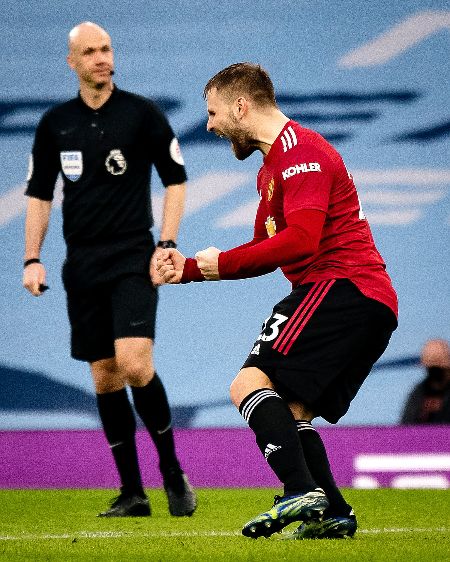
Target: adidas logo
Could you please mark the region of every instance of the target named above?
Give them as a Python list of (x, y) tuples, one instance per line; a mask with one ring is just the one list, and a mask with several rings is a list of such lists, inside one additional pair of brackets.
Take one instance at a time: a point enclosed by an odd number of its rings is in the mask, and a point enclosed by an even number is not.
[(251, 354), (259, 355), (260, 351), (260, 344), (256, 344), (253, 349), (252, 348)]
[(266, 460), (267, 460), (270, 454), (282, 448), (280, 447), (282, 446), (277, 446), (270, 443), (266, 446), (264, 454)]

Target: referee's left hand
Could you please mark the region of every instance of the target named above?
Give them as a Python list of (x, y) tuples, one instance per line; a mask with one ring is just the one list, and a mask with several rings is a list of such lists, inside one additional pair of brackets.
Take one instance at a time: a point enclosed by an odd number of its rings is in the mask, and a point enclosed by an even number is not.
[(157, 247), (154, 252), (150, 262), (150, 267), (149, 271), (150, 277), (152, 282), (155, 287), (162, 285), (164, 281), (157, 269), (157, 260), (160, 259), (163, 253), (163, 249), (158, 247)]
[(157, 271), (161, 278), (161, 283), (174, 284), (180, 283), (182, 278), (186, 259), (178, 250), (172, 248), (170, 249), (163, 249), (160, 256), (157, 259)]

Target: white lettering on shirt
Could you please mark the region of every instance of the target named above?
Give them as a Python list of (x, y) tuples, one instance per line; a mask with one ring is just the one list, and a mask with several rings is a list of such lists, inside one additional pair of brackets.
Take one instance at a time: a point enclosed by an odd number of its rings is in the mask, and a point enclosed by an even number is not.
[(320, 164), (316, 162), (311, 162), (309, 163), (305, 163), (297, 164), (288, 168), (282, 172), (282, 176), (284, 180), (285, 180), (297, 174), (309, 172), (321, 172)]

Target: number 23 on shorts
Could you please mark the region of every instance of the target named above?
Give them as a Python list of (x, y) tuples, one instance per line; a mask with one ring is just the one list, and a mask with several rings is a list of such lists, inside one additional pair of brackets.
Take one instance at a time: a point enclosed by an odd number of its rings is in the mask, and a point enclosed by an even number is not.
[[(267, 342), (276, 339), (279, 334), (280, 330), (280, 326), (288, 319), (288, 317), (278, 313), (274, 313), (273, 315), (266, 319), (263, 325), (261, 333), (258, 337), (257, 341), (259, 340)], [(265, 332), (269, 330), (269, 334)]]

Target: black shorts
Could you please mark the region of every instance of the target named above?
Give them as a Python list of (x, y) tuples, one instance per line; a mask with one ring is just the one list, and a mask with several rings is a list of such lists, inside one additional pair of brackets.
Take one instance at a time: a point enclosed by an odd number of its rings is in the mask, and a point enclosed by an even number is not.
[(387, 306), (362, 294), (353, 283), (346, 279), (339, 279), (306, 284), (299, 287), (274, 307), (271, 315), (263, 325), (262, 331), (242, 368), (256, 366), (269, 377), (280, 395), (287, 400), (298, 401), (310, 408), (316, 416), (320, 416), (331, 423), (336, 423), (347, 411), (351, 402), (369, 373), (373, 365), (386, 349), (391, 335), (398, 325), (395, 315)]
[(71, 326), (71, 354), (75, 359), (91, 362), (115, 356), (114, 343), (116, 339), (130, 337), (140, 337), (154, 339), (157, 302), (157, 290), (152, 284), (148, 276), (131, 274), (86, 290), (73, 290), (66, 288), (68, 313)]

